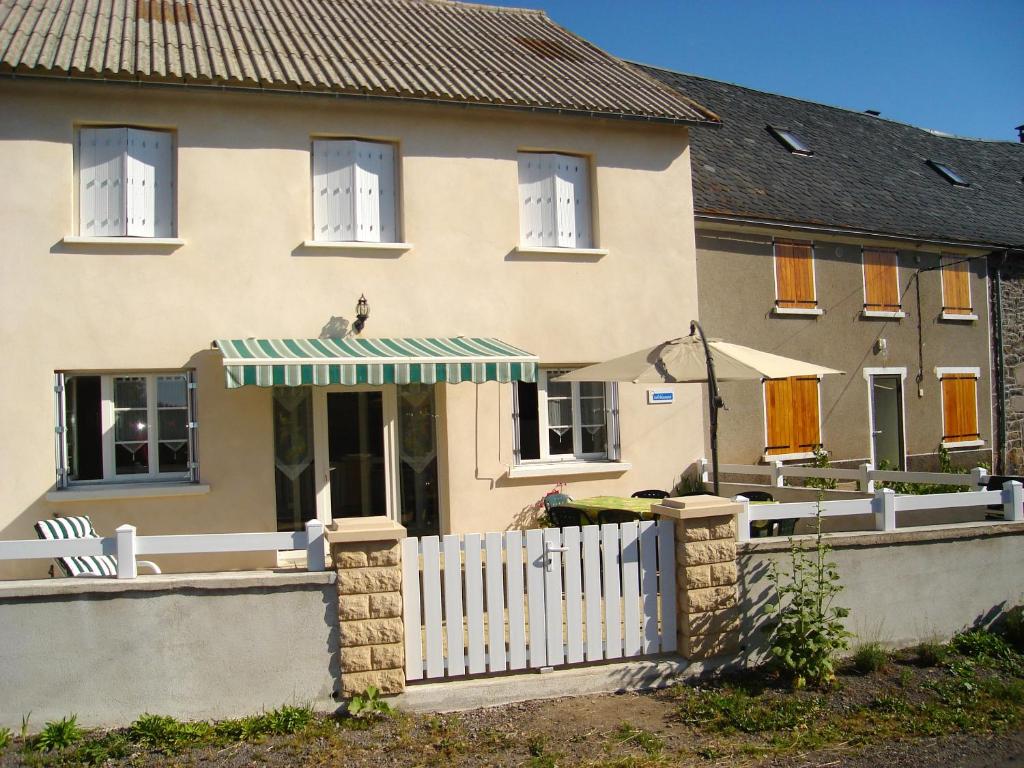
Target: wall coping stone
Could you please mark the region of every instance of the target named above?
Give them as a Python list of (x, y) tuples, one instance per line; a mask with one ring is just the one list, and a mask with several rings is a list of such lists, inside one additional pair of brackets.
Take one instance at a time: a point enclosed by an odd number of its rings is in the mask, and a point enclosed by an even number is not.
[(0, 601), (16, 598), (53, 597), (79, 595), (86, 596), (98, 594), (123, 594), (135, 592), (174, 592), (186, 589), (215, 590), (276, 589), (283, 590), (336, 583), (336, 572), (278, 571), (261, 570), (226, 572), (141, 575), (134, 579), (98, 578), (54, 578), (0, 582)]
[(691, 519), (739, 514), (743, 507), (741, 503), (734, 502), (729, 499), (710, 495), (697, 495), (685, 497), (668, 498), (652, 506), (652, 513), (659, 515), (664, 518), (686, 521)]
[(355, 543), (377, 541), (399, 541), (405, 539), (407, 535), (406, 528), (387, 516), (380, 515), (355, 518), (334, 519), (330, 525), (326, 527), (325, 534), (327, 541), (332, 544), (343, 543)]
[[(991, 523), (972, 522), (940, 527), (930, 526), (908, 527), (885, 533), (870, 531), (836, 532), (823, 534), (823, 540), (834, 550), (922, 544), (969, 539), (977, 539), (1024, 535), (1024, 522)], [(790, 547), (788, 538), (770, 541), (737, 543), (737, 556), (742, 557), (756, 554), (789, 551)], [(796, 541), (811, 543), (816, 539), (815, 533), (793, 537)]]

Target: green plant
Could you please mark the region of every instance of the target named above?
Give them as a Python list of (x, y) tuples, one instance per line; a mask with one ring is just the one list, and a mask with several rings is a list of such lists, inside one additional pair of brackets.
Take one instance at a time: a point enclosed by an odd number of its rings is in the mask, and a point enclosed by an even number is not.
[[(971, 490), (967, 485), (951, 485), (924, 483), (911, 483), (899, 481), (880, 481), (875, 486), (879, 488), (889, 488), (898, 494), (907, 495), (914, 495), (961, 492)], [(938, 472), (945, 474), (957, 474), (963, 472), (962, 468), (955, 467), (948, 449), (940, 445), (937, 452), (939, 465)], [(897, 468), (886, 460), (882, 460), (878, 465), (878, 470), (893, 470)]]
[(933, 667), (943, 664), (947, 660), (949, 653), (949, 649), (946, 645), (936, 642), (921, 642), (915, 649), (915, 659), (920, 666), (927, 667)]
[(1013, 648), (1019, 652), (1024, 652), (1024, 606), (1016, 606), (1005, 613), (1001, 622), (1001, 630), (1003, 635), (1006, 640)]
[(70, 762), (93, 766), (101, 765), (111, 760), (118, 760), (127, 757), (130, 753), (129, 743), (126, 737), (119, 733), (109, 733), (101, 738), (84, 742), (77, 747), (70, 756)]
[(0, 750), (5, 749), (10, 743), (12, 739), (13, 735), (12, 731), (8, 728), (4, 727), (0, 729)]
[(314, 716), (310, 706), (296, 706), (285, 705), (263, 715), (262, 718), (268, 732), (280, 735), (296, 733), (305, 729), (313, 722)]
[(216, 729), (205, 722), (183, 723), (170, 716), (153, 715), (146, 713), (141, 716), (129, 726), (126, 732), (127, 740), (166, 755), (172, 755), (191, 745), (209, 738), (213, 735)]
[(795, 541), (791, 541), (789, 573), (781, 573), (774, 561), (769, 572), (769, 578), (776, 596), (766, 607), (766, 611), (775, 617), (770, 651), (775, 663), (791, 680), (794, 688), (830, 686), (835, 678), (835, 658), (838, 652), (848, 647), (849, 632), (844, 628), (842, 620), (849, 615), (848, 609), (834, 605), (834, 600), (842, 590), (836, 565), (830, 558), (831, 549), (824, 541), (821, 526), (821, 500), (819, 495), (815, 547), (811, 556)]
[[(819, 490), (835, 490), (838, 486), (838, 481), (834, 478), (806, 478), (804, 481), (804, 486), (810, 488), (815, 488)], [(809, 465), (810, 467), (826, 469), (830, 468), (831, 464), (827, 453), (819, 446), (814, 448), (813, 457)]]
[(682, 721), (699, 727), (728, 733), (737, 731), (745, 733), (757, 733), (780, 730), (789, 730), (809, 725), (821, 706), (816, 699), (790, 697), (779, 699), (772, 699), (766, 696), (753, 696), (741, 689), (724, 688), (720, 690), (698, 691), (684, 699), (678, 711)]
[(43, 729), (34, 741), (34, 746), (37, 751), (48, 752), (67, 748), (81, 740), (83, 733), (81, 729), (77, 724), (77, 716), (73, 714), (69, 717), (65, 717), (58, 721), (51, 721), (46, 723)]
[(911, 670), (907, 668), (902, 668), (899, 673), (899, 682), (900, 687), (905, 689), (910, 687), (913, 681), (913, 674)]
[(616, 735), (621, 744), (632, 743), (637, 745), (646, 753), (651, 756), (658, 754), (663, 750), (665, 744), (663, 739), (652, 733), (635, 727), (627, 722), (622, 722), (616, 731)]
[(363, 693), (354, 695), (348, 704), (348, 714), (352, 717), (363, 719), (369, 719), (392, 714), (392, 708), (387, 702), (379, 698), (379, 689), (370, 685)]
[(21, 717), (21, 721), (20, 736), (23, 741), (27, 740), (30, 719), (32, 712), (31, 710), (26, 714)]
[(883, 668), (888, 660), (888, 655), (879, 643), (875, 642), (871, 642), (860, 646), (856, 649), (852, 657), (852, 663), (857, 672), (864, 674), (875, 672)]

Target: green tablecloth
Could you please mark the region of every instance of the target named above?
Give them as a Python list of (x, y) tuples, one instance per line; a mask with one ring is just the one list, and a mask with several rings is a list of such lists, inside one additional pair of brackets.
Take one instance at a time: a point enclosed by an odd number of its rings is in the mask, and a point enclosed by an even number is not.
[(590, 517), (596, 520), (596, 513), (601, 510), (610, 509), (628, 511), (646, 515), (650, 513), (652, 505), (659, 503), (658, 499), (637, 498), (610, 496), (600, 496), (573, 500), (562, 505), (581, 509), (588, 513)]

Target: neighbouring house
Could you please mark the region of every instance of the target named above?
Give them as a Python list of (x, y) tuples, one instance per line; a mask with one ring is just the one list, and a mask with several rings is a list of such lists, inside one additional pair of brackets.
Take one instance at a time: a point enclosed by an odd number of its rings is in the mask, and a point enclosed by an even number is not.
[[(999, 468), (1008, 441), (1017, 448), (1014, 467), (1021, 468), (1022, 378), (1016, 386), (1018, 419), (999, 432), (1001, 399), (993, 420), (993, 389), (1000, 392), (998, 358), (1004, 351), (1020, 364), (1020, 256), (1010, 252), (1024, 241), (1024, 144), (959, 138), (888, 120), (874, 112), (861, 113), (653, 67), (643, 69), (722, 116), (722, 130), (697, 132), (692, 144), (700, 313), (707, 334), (846, 371), (846, 377), (803, 378), (722, 385), (727, 410), (721, 420), (721, 457), (725, 463), (808, 460), (821, 448), (836, 464), (883, 463), (894, 468), (935, 468), (940, 445), (949, 449), (958, 465), (992, 463), (994, 449)], [(989, 282), (995, 261), (1018, 277), (1005, 283), (1003, 332), (990, 323)]]
[[(32, 539), (35, 520), (88, 513), (102, 535), (127, 521), (143, 534), (294, 530), (306, 520), (385, 513), (419, 534), (508, 529), (531, 521), (546, 490), (565, 481), (578, 496), (670, 487), (704, 449), (699, 387), (681, 387), (673, 406), (648, 406), (642, 386), (552, 383), (555, 372), (608, 358), (685, 332), (698, 307), (688, 128), (719, 123), (714, 113), (555, 24), (541, 12), (432, 0), (335, 0), (331, 2), (174, 0), (105, 4), (0, 0), (0, 143), (3, 337), (5, 341), (0, 539)], [(164, 570), (267, 565), (261, 556), (166, 557)], [(3, 565), (3, 577), (43, 575), (47, 562)]]

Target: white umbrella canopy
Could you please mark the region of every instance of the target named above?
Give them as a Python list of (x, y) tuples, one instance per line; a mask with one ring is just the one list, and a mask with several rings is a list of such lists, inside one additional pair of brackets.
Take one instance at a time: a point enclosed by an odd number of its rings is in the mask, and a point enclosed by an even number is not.
[[(557, 381), (611, 381), (641, 383), (699, 383), (708, 381), (708, 366), (703, 344), (697, 334), (675, 339), (607, 361), (575, 370), (556, 378)], [(749, 347), (713, 339), (707, 339), (713, 360), (715, 377), (719, 382), (784, 378), (792, 376), (843, 374), (843, 371), (761, 351)]]

